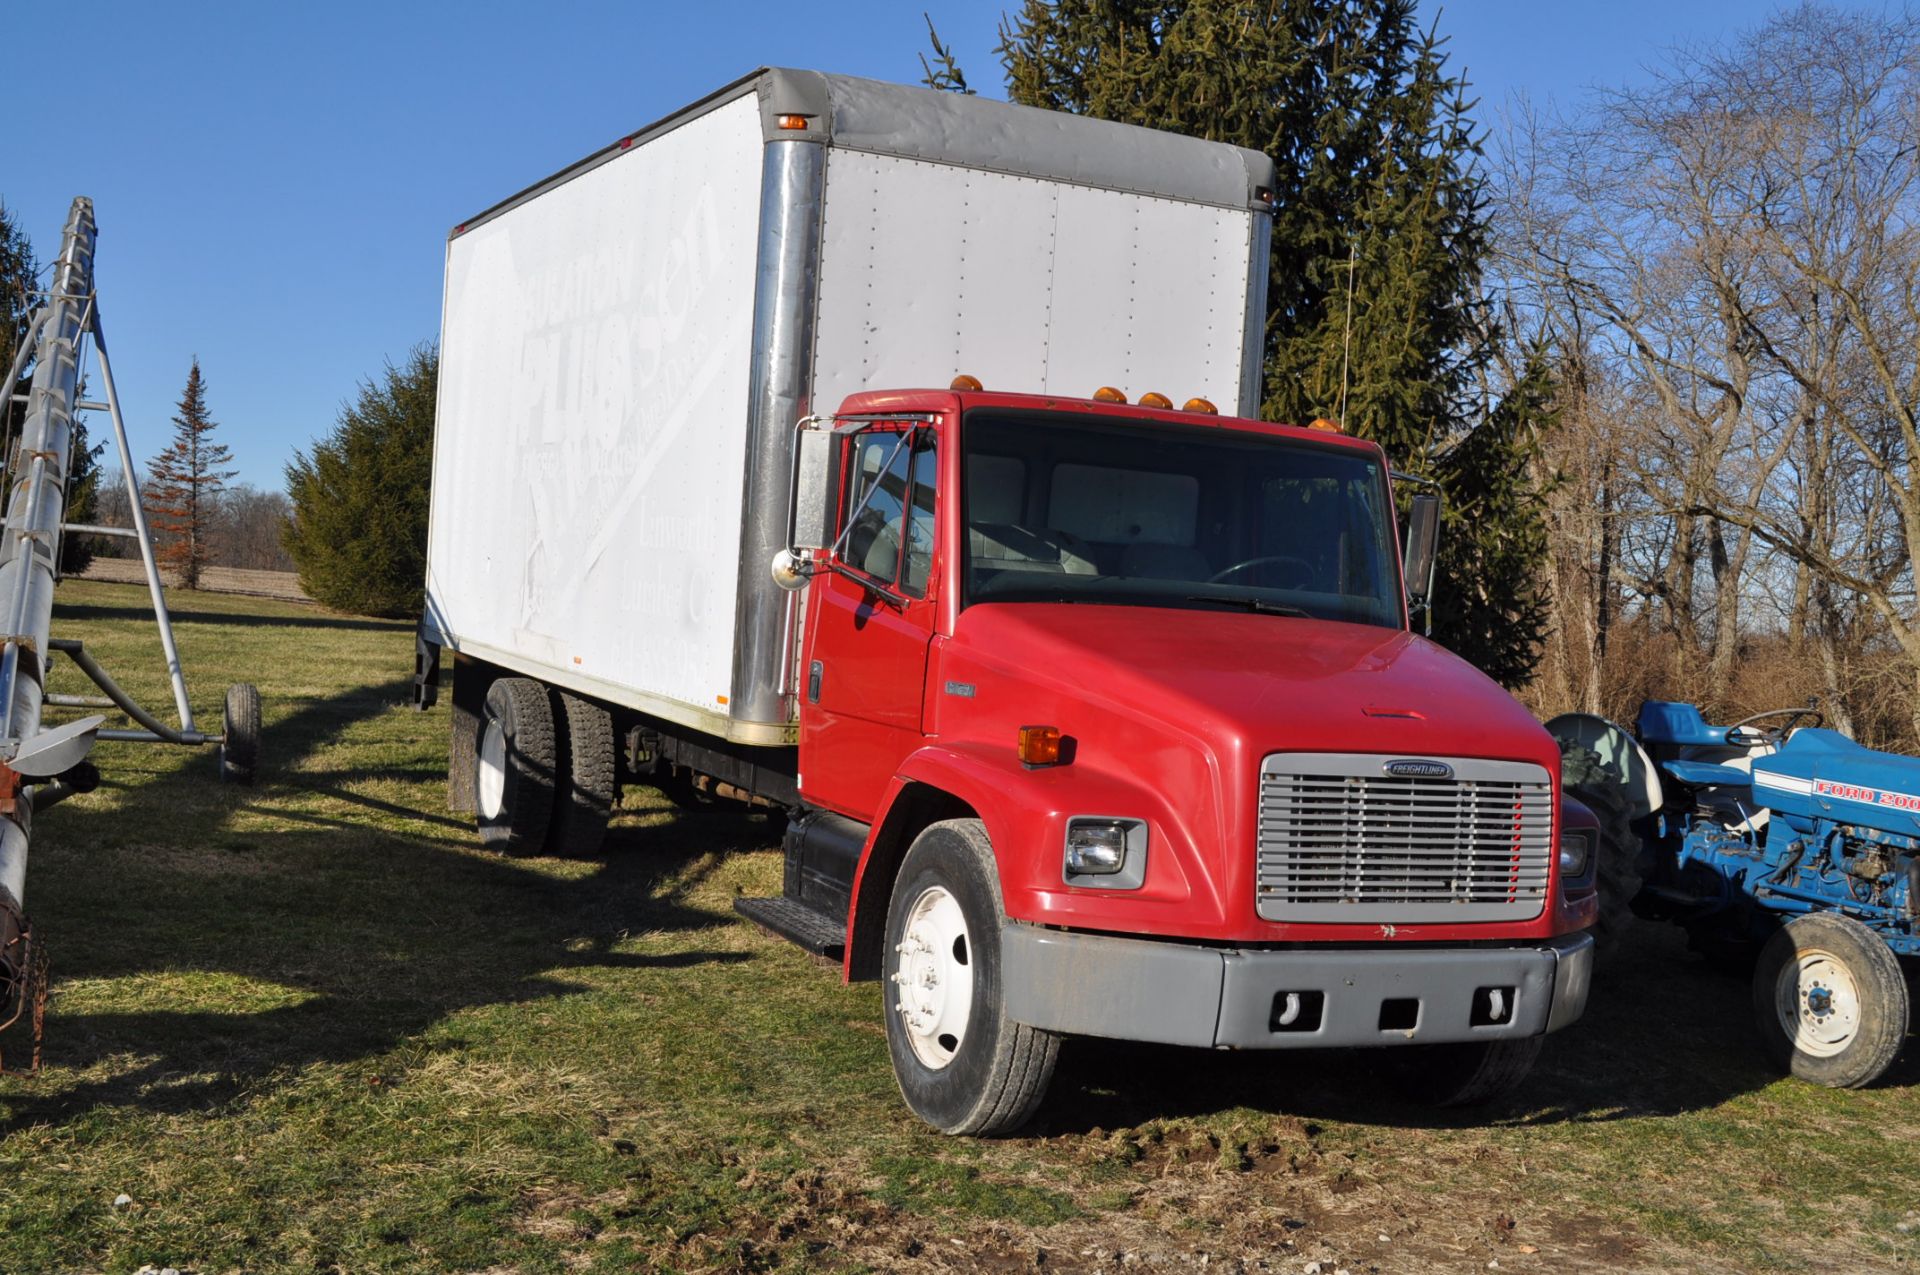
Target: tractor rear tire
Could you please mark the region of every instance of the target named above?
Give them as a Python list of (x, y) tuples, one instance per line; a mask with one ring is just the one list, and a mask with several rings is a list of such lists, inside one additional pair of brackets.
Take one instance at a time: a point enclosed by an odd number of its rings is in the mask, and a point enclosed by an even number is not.
[(546, 686), (532, 679), (514, 677), (495, 680), (487, 691), (481, 737), (475, 760), (475, 817), (480, 840), (489, 849), (516, 856), (538, 855), (545, 852), (557, 785), (555, 729)]
[(598, 705), (567, 692), (555, 690), (552, 695), (552, 713), (556, 734), (558, 788), (554, 796), (552, 822), (547, 841), (551, 853), (584, 859), (600, 853), (617, 795), (616, 754), (611, 715)]
[(1762, 951), (1752, 983), (1752, 1006), (1764, 1049), (1777, 1066), (1810, 1083), (1837, 1088), (1860, 1088), (1877, 1080), (1895, 1060), (1906, 1038), (1910, 1013), (1908, 989), (1898, 961), (1884, 941), (1859, 921), (1829, 911), (1802, 915), (1776, 932)]
[(1639, 865), (1641, 842), (1631, 825), (1627, 794), (1616, 786), (1605, 784), (1569, 784), (1567, 792), (1590, 809), (1598, 824), (1596, 880), (1599, 910), (1592, 932), (1595, 942), (1595, 968), (1607, 968), (1618, 956), (1625, 938), (1638, 922), (1630, 904), (1644, 884)]

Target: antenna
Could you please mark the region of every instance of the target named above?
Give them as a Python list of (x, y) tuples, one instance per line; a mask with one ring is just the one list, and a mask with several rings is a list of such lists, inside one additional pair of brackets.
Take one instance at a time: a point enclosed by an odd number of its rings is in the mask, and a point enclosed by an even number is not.
[(1357, 260), (1357, 239), (1350, 244), (1348, 285), (1345, 308), (1345, 326), (1343, 342), (1342, 381), (1337, 417), (1343, 429), (1347, 428), (1346, 405), (1348, 394), (1354, 283)]

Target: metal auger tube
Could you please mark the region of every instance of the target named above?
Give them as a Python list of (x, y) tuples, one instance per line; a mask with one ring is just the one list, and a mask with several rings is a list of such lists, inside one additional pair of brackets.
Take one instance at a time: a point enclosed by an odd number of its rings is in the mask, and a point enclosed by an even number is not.
[(51, 291), (35, 330), (33, 374), (19, 448), (10, 466), (6, 524), (0, 532), (0, 706), (0, 1020), (16, 1009), (30, 975), (25, 963), (25, 878), (31, 817), (21, 775), (12, 766), (22, 747), (40, 733), (45, 654), (48, 650), (58, 549), (64, 516), (78, 381), (79, 347), (92, 311), (96, 227), (90, 199), (73, 201), (52, 276)]

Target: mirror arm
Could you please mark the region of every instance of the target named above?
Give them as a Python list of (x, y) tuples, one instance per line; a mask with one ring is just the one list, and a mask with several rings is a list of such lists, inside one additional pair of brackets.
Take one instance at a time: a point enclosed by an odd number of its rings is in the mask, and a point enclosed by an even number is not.
[(910, 601), (906, 597), (887, 588), (875, 580), (851, 569), (834, 558), (829, 558), (825, 564), (827, 570), (860, 585), (867, 591), (892, 605), (895, 609), (904, 611)]

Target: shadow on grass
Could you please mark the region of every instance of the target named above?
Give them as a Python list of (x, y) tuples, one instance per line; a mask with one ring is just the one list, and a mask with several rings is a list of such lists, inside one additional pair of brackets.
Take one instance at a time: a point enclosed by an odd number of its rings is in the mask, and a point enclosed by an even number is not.
[[(1121, 1127), (1156, 1118), (1215, 1113), (1237, 1107), (1380, 1126), (1439, 1128), (1602, 1122), (1703, 1111), (1778, 1080), (1761, 1053), (1751, 1020), (1746, 980), (1715, 971), (1687, 949), (1679, 930), (1644, 922), (1615, 961), (1598, 978), (1583, 1020), (1548, 1038), (1533, 1071), (1516, 1091), (1483, 1107), (1439, 1110), (1393, 1097), (1392, 1050), (1339, 1052), (1287, 1051), (1207, 1051), (1085, 1040), (1067, 1041), (1053, 1089), (1035, 1132), (1062, 1133)], [(1911, 1072), (1917, 1051), (1911, 1049), (1891, 1076)]]
[[(169, 617), (174, 624), (203, 624), (211, 626), (262, 627), (391, 633), (412, 632), (415, 622), (401, 619), (390, 620), (342, 615), (314, 608), (311, 613), (283, 616), (221, 611), (201, 611), (174, 607), (169, 593)], [(94, 604), (59, 601), (54, 608), (54, 620), (63, 625), (72, 622), (115, 621), (152, 622), (154, 612), (148, 607)], [(302, 604), (280, 599), (290, 605)]]
[[(122, 793), (125, 804), (109, 811), (72, 802), (48, 817), (44, 862), (37, 864), (35, 912), (50, 919), (55, 995), (48, 1021), (48, 1061), (66, 1073), (118, 1058), (140, 1061), (109, 1078), (19, 1085), (0, 1104), (0, 1133), (34, 1124), (70, 1121), (101, 1105), (171, 1112), (223, 1104), (310, 1064), (346, 1062), (386, 1052), (460, 1010), (561, 997), (588, 987), (590, 970), (666, 969), (750, 960), (746, 953), (690, 946), (684, 936), (734, 924), (733, 918), (688, 905), (687, 893), (718, 866), (717, 846), (760, 846), (769, 839), (764, 825), (748, 817), (711, 815), (615, 831), (606, 860), (570, 872), (477, 854), (465, 822), (348, 790), (344, 785), (380, 770), (301, 772), (298, 762), (392, 707), (409, 683), (399, 680), (317, 700), (271, 722), (263, 733), (261, 790), (229, 790), (185, 772), (201, 766), (191, 755)], [(63, 1013), (61, 984), (137, 976), (153, 1007)], [(272, 1009), (208, 1011), (206, 977), (247, 980), (233, 996), (263, 998)], [(632, 951), (631, 934), (667, 950)]]

